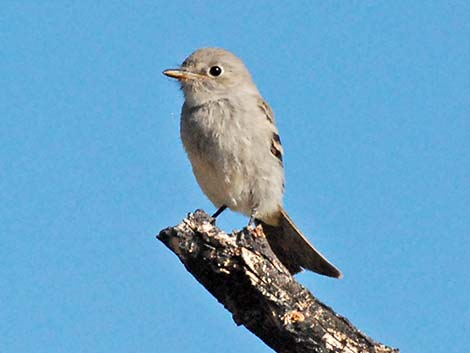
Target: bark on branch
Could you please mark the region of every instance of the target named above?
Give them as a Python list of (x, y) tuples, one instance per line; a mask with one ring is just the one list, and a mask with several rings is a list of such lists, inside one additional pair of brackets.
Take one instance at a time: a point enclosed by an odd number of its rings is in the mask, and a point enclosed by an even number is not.
[(378, 343), (362, 333), (349, 322), (317, 299), (305, 288), (297, 282), (275, 256), (269, 246), (260, 227), (227, 234), (214, 225), (214, 220), (201, 209), (190, 215), (179, 225), (162, 230), (157, 237), (178, 256), (188, 271), (230, 311), (236, 324), (243, 325), (256, 335), (275, 351), (285, 353), (329, 353), (333, 352), (356, 353), (369, 352), (379, 353), (398, 352), (400, 351)]

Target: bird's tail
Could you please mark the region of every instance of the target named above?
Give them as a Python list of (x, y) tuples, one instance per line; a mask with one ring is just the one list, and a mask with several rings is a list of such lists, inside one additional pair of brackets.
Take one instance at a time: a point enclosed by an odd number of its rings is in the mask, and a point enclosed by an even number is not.
[(342, 278), (342, 273), (332, 264), (310, 243), (293, 222), (285, 210), (281, 210), (281, 219), (278, 226), (272, 226), (265, 223), (261, 222), (271, 248), (278, 258), (291, 273), (295, 274), (299, 272), (303, 269), (307, 269), (327, 276), (338, 278)]

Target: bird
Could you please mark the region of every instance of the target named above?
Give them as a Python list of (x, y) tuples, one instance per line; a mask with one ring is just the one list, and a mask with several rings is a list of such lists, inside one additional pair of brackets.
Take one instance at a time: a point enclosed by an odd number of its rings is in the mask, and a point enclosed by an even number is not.
[(221, 48), (201, 48), (190, 54), (178, 68), (164, 70), (163, 74), (179, 81), (184, 97), (184, 103), (181, 110), (180, 131), (182, 142), (190, 161), (196, 180), (204, 193), (217, 209), (213, 216), (215, 218), (228, 208), (249, 217), (249, 226), (261, 224), (271, 249), (292, 275), (305, 269), (334, 278), (342, 278), (342, 272), (330, 262), (312, 245), (295, 224), (283, 207), (283, 196), (285, 188), (285, 179), (283, 161), (283, 149), (272, 109), (261, 95), (249, 71), (241, 59), (231, 52)]

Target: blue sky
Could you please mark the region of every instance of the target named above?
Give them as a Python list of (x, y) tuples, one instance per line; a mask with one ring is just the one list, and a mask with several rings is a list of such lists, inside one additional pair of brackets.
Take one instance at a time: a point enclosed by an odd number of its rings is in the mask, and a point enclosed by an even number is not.
[[(274, 110), (284, 146), (287, 187), (284, 206), (308, 236), (346, 275), (339, 281), (304, 272), (298, 277), (315, 295), (375, 339), (409, 352), (464, 352), (469, 346), (470, 244), (470, 4), (464, 1), (298, 1), (283, 5), (265, 1), (230, 3), (201, 1), (189, 2), (90, 2), (3, 2), (0, 14), (0, 214), (0, 352), (195, 352), (271, 352), (263, 343), (245, 329), (234, 325), (229, 313), (186, 272), (175, 256), (154, 238), (161, 228), (178, 223), (186, 213), (201, 207), (212, 213), (214, 208), (198, 188), (179, 139), (179, 115), (182, 97), (176, 83), (161, 75), (161, 70), (179, 65), (196, 47), (219, 46), (232, 50), (245, 61), (261, 91)], [(220, 218), (219, 225), (227, 231), (246, 225), (246, 218), (227, 212)]]

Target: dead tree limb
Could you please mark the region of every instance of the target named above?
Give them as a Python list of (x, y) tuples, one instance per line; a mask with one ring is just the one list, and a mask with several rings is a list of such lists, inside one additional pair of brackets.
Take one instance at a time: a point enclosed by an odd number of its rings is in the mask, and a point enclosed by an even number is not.
[(391, 352), (399, 353), (399, 349), (394, 349), (378, 343), (362, 333), (347, 320), (319, 301), (305, 288), (296, 281), (274, 255), (269, 246), (260, 227), (227, 234), (214, 225), (214, 220), (201, 209), (190, 215), (179, 225), (162, 230), (157, 237), (178, 256), (188, 271), (230, 311), (236, 324), (245, 326), (275, 351), (285, 353), (329, 353), (333, 352), (356, 353), (368, 352), (381, 353)]

